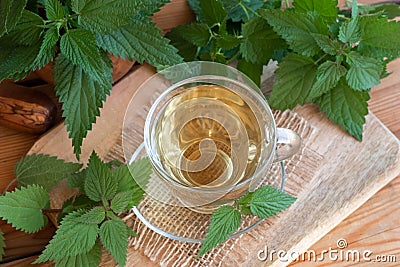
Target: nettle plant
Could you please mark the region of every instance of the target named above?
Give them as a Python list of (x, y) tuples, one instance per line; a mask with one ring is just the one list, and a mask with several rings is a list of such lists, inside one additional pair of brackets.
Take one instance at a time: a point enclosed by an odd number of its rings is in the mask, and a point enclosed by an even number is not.
[(112, 64), (109, 55), (131, 60), (135, 59), (141, 64), (144, 60), (155, 67), (163, 67), (179, 63), (183, 60), (177, 53), (177, 49), (173, 47), (151, 20), (151, 16), (170, 0), (148, 0), (144, 1), (132, 0), (98, 0), (94, 1), (84, 0), (2, 0), (0, 7), (0, 81), (7, 78), (18, 80), (24, 77), (34, 70), (39, 69), (50, 62), (54, 62), (54, 73), (55, 91), (62, 103), (63, 115), (78, 160), (82, 143), (95, 121), (103, 102), (109, 94), (113, 84), (112, 75)]
[[(49, 214), (58, 214), (59, 225), (55, 235), (35, 262), (40, 263), (50, 261), (54, 262), (57, 266), (77, 266), (94, 267), (100, 264), (102, 253), (102, 246), (111, 254), (120, 266), (125, 266), (128, 243), (128, 238), (137, 234), (119, 217), (141, 201), (144, 193), (143, 189), (138, 186), (133, 178), (148, 179), (153, 171), (147, 158), (135, 162), (129, 167), (117, 161), (105, 163), (93, 152), (85, 169), (81, 164), (68, 162), (46, 155), (29, 155), (16, 164), (15, 171), (19, 186), (12, 192), (7, 192), (4, 196), (0, 196), (0, 218), (4, 219), (14, 227), (28, 233), (37, 232), (47, 224)], [(65, 178), (69, 187), (79, 191), (64, 203), (62, 209), (50, 209), (50, 202), (49, 193), (56, 184)], [(3, 234), (0, 229), (0, 261), (4, 251), (5, 244)]]
[[(362, 139), (363, 127), (368, 110), (369, 93), (372, 87), (378, 85), (383, 77), (387, 76), (386, 67), (389, 62), (399, 57), (400, 43), (400, 23), (391, 20), (400, 14), (399, 7), (394, 4), (370, 6), (359, 5), (353, 0), (351, 12), (338, 10), (338, 0), (296, 0), (292, 1), (270, 0), (188, 0), (197, 17), (197, 21), (190, 24), (176, 27), (167, 36), (178, 49), (181, 56), (187, 61), (198, 60), (208, 60), (229, 64), (237, 60), (237, 68), (252, 78), (255, 83), (259, 84), (263, 68), (271, 59), (278, 61), (278, 68), (275, 73), (274, 82), (271, 95), (267, 96), (270, 106), (275, 109), (285, 110), (311, 102), (317, 104), (319, 108), (330, 119), (339, 125), (358, 140)], [(282, 11), (282, 2), (286, 3)]]

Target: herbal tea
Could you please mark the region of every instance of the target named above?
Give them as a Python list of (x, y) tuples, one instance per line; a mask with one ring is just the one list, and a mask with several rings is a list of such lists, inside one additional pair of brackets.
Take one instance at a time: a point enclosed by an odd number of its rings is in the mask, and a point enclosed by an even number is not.
[(215, 85), (201, 85), (182, 90), (168, 102), (160, 113), (155, 126), (155, 139), (158, 140), (156, 148), (162, 165), (172, 178), (180, 183), (191, 187), (214, 188), (214, 189), (232, 186), (252, 176), (257, 167), (261, 153), (261, 142), (262, 138), (258, 121), (251, 107), (237, 94), (221, 86)]

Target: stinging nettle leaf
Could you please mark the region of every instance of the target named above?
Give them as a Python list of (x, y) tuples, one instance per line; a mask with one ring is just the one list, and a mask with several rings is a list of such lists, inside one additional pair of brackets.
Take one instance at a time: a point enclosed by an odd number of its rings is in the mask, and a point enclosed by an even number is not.
[(346, 73), (346, 68), (339, 64), (339, 65), (335, 62), (330, 61), (326, 61), (319, 66), (317, 70), (316, 80), (313, 86), (309, 95), (310, 100), (320, 96), (335, 87), (343, 75), (344, 76)]
[(286, 57), (285, 56), (280, 64), (279, 62), (278, 68), (275, 73), (275, 80), (272, 92), (269, 99), (269, 103), (273, 108), (282, 110), (294, 108), (297, 104), (301, 105), (305, 104), (310, 95), (311, 89), (315, 81), (317, 66), (311, 58), (292, 53), (289, 53)]
[(95, 80), (105, 85), (112, 82), (110, 79), (112, 68), (107, 66), (102, 59), (99, 49), (97, 46), (95, 36), (90, 32), (86, 30), (82, 29), (73, 29), (75, 30), (70, 30), (62, 36), (60, 43), (60, 50), (63, 55), (67, 57), (70, 61), (76, 65), (80, 66), (87, 74)]
[(197, 258), (203, 255), (221, 243), (228, 239), (230, 234), (232, 234), (237, 231), (241, 223), (241, 216), (240, 212), (231, 206), (222, 206), (213, 212), (211, 218), (211, 222), (204, 241), (199, 252)]
[(117, 30), (105, 35), (97, 34), (97, 41), (99, 46), (108, 52), (116, 56), (123, 58), (127, 58), (131, 60), (135, 58), (139, 63), (143, 63), (145, 61), (154, 66), (162, 65), (167, 66), (174, 65), (182, 62), (182, 58), (178, 54), (178, 50), (170, 44), (168, 39), (161, 35), (161, 29), (155, 28), (153, 23), (145, 23), (139, 20), (132, 23)]
[(340, 42), (335, 39), (331, 39), (329, 36), (325, 35), (317, 34), (313, 34), (311, 35), (315, 38), (314, 39), (320, 48), (326, 53), (330, 55), (336, 55), (341, 49)]
[(72, 266), (77, 267), (98, 267), (101, 261), (101, 254), (102, 256), (101, 246), (97, 243), (95, 243), (95, 244), (91, 250), (86, 253), (80, 254), (73, 256), (67, 256), (55, 262), (55, 267), (68, 267)]
[(250, 20), (243, 25), (242, 33), (244, 40), (240, 46), (240, 50), (242, 54), (246, 61), (257, 64), (266, 64), (273, 54), (275, 50), (281, 49), (285, 47), (285, 43), (273, 30), (269, 25), (266, 20), (257, 17)]
[(111, 209), (116, 213), (127, 211), (130, 207), (131, 209), (130, 204), (132, 200), (134, 192), (130, 191), (124, 191), (126, 192), (121, 192), (116, 194), (114, 198), (112, 199), (111, 204)]
[(100, 239), (103, 245), (111, 254), (115, 259), (120, 266), (125, 266), (127, 253), (128, 239), (130, 233), (124, 221), (117, 217), (117, 218), (107, 221), (102, 224), (100, 228)]
[(343, 78), (334, 89), (321, 96), (316, 102), (318, 105), (320, 110), (326, 113), (327, 117), (347, 131), (357, 139), (361, 141), (362, 139), (363, 126), (365, 123), (365, 117), (368, 113), (368, 107), (369, 93), (364, 91), (356, 91), (349, 87)]
[(45, 2), (46, 16), (49, 20), (54, 21), (59, 20), (64, 18), (65, 14), (64, 9), (62, 5), (59, 0), (46, 0)]
[(202, 23), (190, 23), (192, 24), (182, 25), (175, 28), (175, 29), (185, 40), (190, 42), (195, 45), (200, 47), (202, 46), (206, 46), (208, 43), (211, 37), (210, 31), (207, 25)]
[(353, 44), (359, 42), (361, 38), (361, 32), (360, 21), (358, 17), (348, 21), (347, 21), (340, 26), (339, 35), (339, 40), (343, 42), (344, 43), (348, 43)]
[(224, 8), (223, 4), (221, 0), (200, 0), (200, 6), (202, 13), (203, 16), (207, 24), (211, 27), (222, 23), (226, 20), (227, 14), (226, 10)]
[(274, 188), (270, 186), (262, 186), (253, 193), (250, 205), (250, 209), (253, 214), (261, 218), (265, 218), (270, 217), (275, 215), (279, 212), (284, 210), (294, 203), (296, 199), (288, 194), (278, 189)]
[(63, 160), (57, 159), (57, 157), (47, 155), (39, 154), (32, 154), (34, 155), (29, 155), (20, 160), (15, 166), (14, 171), (20, 186), (24, 186), (36, 184), (41, 186), (48, 191), (61, 180), (65, 178), (69, 175), (75, 173), (81, 169), (82, 164), (66, 162)]
[(178, 54), (186, 61), (193, 61), (196, 57), (198, 49), (197, 46), (194, 45), (182, 37), (178, 30), (175, 29), (178, 27), (175, 27), (165, 35), (166, 37), (167, 38), (171, 40), (171, 44), (178, 49)]
[(4, 0), (0, 1), (0, 37), (12, 30), (21, 17), (23, 11), (27, 3), (27, 0)]
[[(233, 22), (237, 22), (241, 21), (245, 22), (254, 17), (255, 15), (254, 13), (265, 4), (263, 0), (229, 0), (222, 0), (224, 7), (228, 12), (228, 18), (232, 19)], [(272, 1), (267, 1), (270, 2)]]
[(85, 180), (84, 188), (86, 193), (89, 198), (95, 201), (110, 200), (115, 196), (118, 186), (118, 180), (115, 180), (106, 164), (99, 158), (95, 152), (93, 152), (90, 157), (87, 169), (87, 176)]
[(263, 65), (261, 64), (257, 64), (251, 63), (242, 58), (238, 60), (237, 69), (247, 75), (256, 85), (260, 87), (261, 80), (261, 76), (263, 71)]
[(229, 34), (226, 33), (219, 36), (217, 40), (217, 46), (223, 49), (228, 50), (233, 48), (237, 46), (242, 42), (242, 38), (238, 36)]
[(99, 232), (99, 228), (97, 224), (89, 224), (79, 223), (74, 220), (84, 214), (84, 211), (77, 211), (69, 214), (64, 217), (53, 238), (39, 257), (34, 263), (40, 263), (48, 261), (58, 261), (70, 256), (75, 256), (86, 253), (93, 249)]
[(348, 70), (346, 77), (348, 83), (351, 88), (358, 90), (370, 90), (374, 86), (380, 84), (380, 76), (382, 72), (382, 64), (378, 60), (368, 57), (362, 56), (356, 52), (350, 52), (347, 56), (346, 61), (350, 67)]
[(104, 207), (100, 206), (96, 206), (82, 214), (81, 216), (73, 218), (71, 220), (79, 223), (88, 224), (100, 224), (105, 218), (106, 211), (105, 211)]
[(314, 12), (318, 13), (320, 15), (324, 18), (329, 22), (334, 22), (337, 16), (338, 12), (338, 7), (337, 9), (338, 1), (336, 0), (297, 0), (293, 2), (293, 5), (296, 11), (299, 11), (303, 13)]
[(87, 0), (72, 0), (71, 2), (73, 11), (78, 14), (78, 23), (81, 27), (89, 30), (95, 33), (107, 33), (127, 24), (134, 13), (135, 9), (135, 1), (129, 0), (118, 0), (120, 1), (110, 0), (95, 1)]
[(314, 56), (320, 51), (319, 47), (312, 34), (317, 34), (328, 35), (328, 27), (327, 25), (320, 16), (314, 13), (310, 13), (304, 14), (300, 12), (273, 10), (267, 10), (261, 9), (259, 12), (261, 16), (267, 20), (268, 22), (279, 35), (288, 42), (290, 48), (296, 53), (307, 56)]
[(37, 68), (41, 68), (42, 67), (51, 61), (52, 61), (56, 53), (57, 49), (57, 44), (59, 37), (58, 30), (55, 28), (51, 28), (46, 31), (40, 49), (34, 64)]
[[(100, 113), (99, 107), (102, 107), (102, 103), (111, 90), (111, 83), (104, 84), (94, 81), (89, 75), (85, 73), (81, 67), (75, 65), (71, 62), (62, 54), (56, 58), (54, 69), (55, 90), (60, 99), (63, 104), (63, 115), (65, 118), (64, 124), (66, 124), (74, 149), (75, 154), (78, 159), (81, 152), (81, 147), (83, 140), (86, 136), (88, 131), (92, 129), (92, 123), (96, 122), (96, 118)], [(111, 80), (111, 73), (109, 77)]]
[(389, 21), (385, 18), (373, 17), (360, 17), (361, 31), (362, 33), (361, 42), (359, 43), (374, 47), (375, 48), (390, 49), (394, 49), (398, 51), (400, 46), (400, 22), (393, 21)]
[(0, 196), (0, 217), (5, 220), (18, 230), (20, 229), (28, 233), (33, 233), (38, 231), (44, 227), (47, 223), (47, 217), (43, 215), (42, 210), (48, 208), (50, 200), (47, 191), (37, 185), (29, 185), (29, 186), (18, 189), (12, 192), (7, 192), (4, 196)]
[(7, 42), (12, 42), (21, 45), (32, 46), (39, 42), (40, 42), (43, 29), (42, 27), (44, 23), (43, 19), (38, 15), (30, 11), (24, 10), (21, 17), (16, 25), (12, 31), (10, 31), (6, 38), (12, 39)]

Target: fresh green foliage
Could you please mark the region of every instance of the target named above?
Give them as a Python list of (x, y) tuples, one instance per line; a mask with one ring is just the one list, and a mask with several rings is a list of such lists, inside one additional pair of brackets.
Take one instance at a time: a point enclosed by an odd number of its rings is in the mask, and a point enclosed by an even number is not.
[(118, 180), (114, 179), (109, 168), (102, 162), (95, 152), (93, 152), (89, 160), (87, 169), (87, 173), (84, 186), (85, 190), (87, 196), (94, 201), (104, 201), (111, 200), (115, 196), (117, 189), (118, 184)]
[(26, 187), (21, 187), (21, 189), (17, 189), (13, 192), (7, 192), (4, 196), (0, 196), (0, 217), (5, 220), (17, 229), (20, 229), (28, 233), (33, 233), (38, 231), (46, 225), (47, 221), (47, 217), (42, 214), (42, 210), (48, 208), (50, 200), (47, 191), (39, 185), (30, 185)]
[(311, 102), (318, 104), (319, 108), (334, 122), (338, 124), (356, 138), (362, 141), (364, 118), (368, 111), (367, 107), (368, 91), (379, 83), (382, 78), (387, 76), (386, 64), (400, 56), (400, 22), (387, 20), (400, 14), (400, 7), (388, 5), (369, 6), (359, 5), (356, 1), (352, 1), (351, 11), (338, 11), (337, 0), (294, 0), (292, 6), (282, 10), (280, 1), (236, 0), (232, 1), (220, 0), (192, 0), (188, 2), (196, 14), (197, 22), (174, 28), (167, 36), (179, 50), (179, 54), (187, 61), (196, 60), (208, 60), (226, 64), (237, 62), (237, 68), (249, 76), (259, 86), (263, 67), (270, 59), (278, 61), (278, 68), (275, 73), (275, 79), (271, 95), (267, 96), (269, 104), (272, 108), (284, 110)]
[(238, 230), (242, 220), (242, 216), (249, 215), (254, 215), (261, 218), (265, 218), (276, 215), (279, 212), (289, 207), (289, 206), (297, 199), (281, 191), (270, 186), (262, 186), (254, 192), (249, 192), (241, 198), (235, 201), (234, 206), (222, 206), (213, 212), (210, 225), (206, 235), (205, 241), (202, 245), (197, 257), (200, 257), (215, 247), (229, 238), (229, 236)]
[[(129, 166), (119, 163), (104, 163), (94, 151), (89, 160), (87, 167), (83, 169), (81, 164), (71, 163), (46, 155), (30, 155), (20, 161), (16, 167), (16, 173), (19, 178), (26, 186), (0, 197), (0, 218), (6, 220), (18, 229), (31, 233), (39, 230), (45, 226), (48, 220), (46, 215), (52, 212), (60, 212), (59, 217), (60, 225), (56, 233), (35, 263), (40, 263), (48, 261), (54, 262), (56, 266), (98, 266), (101, 259), (101, 244), (111, 253), (120, 266), (125, 266), (126, 256), (129, 236), (136, 236), (132, 229), (128, 227), (122, 219), (118, 217), (118, 213), (127, 212), (134, 205), (138, 204), (142, 198), (144, 193), (133, 178), (148, 181), (152, 171), (149, 161), (145, 159), (134, 162)], [(61, 210), (55, 210), (49, 209), (49, 197), (48, 192), (55, 183), (63, 178), (68, 178), (68, 186), (80, 189), (79, 193), (65, 202)], [(4, 236), (0, 232), (0, 255), (2, 255), (4, 246)]]
[(34, 1), (21, 0), (17, 1), (9, 0), (2, 0), (0, 6), (0, 81), (7, 78), (18, 80), (24, 77), (32, 71), (40, 68), (54, 60), (54, 71), (55, 89), (63, 105), (63, 114), (76, 156), (79, 160), (82, 142), (98, 116), (101, 107), (112, 87), (112, 64), (108, 57), (107, 52), (112, 55), (136, 60), (141, 63), (145, 61), (157, 67), (164, 67), (182, 62), (177, 50), (151, 21), (151, 16), (169, 1), (165, 0), (138, 1), (124, 0), (98, 0), (94, 1), (84, 0), (62, 1), (58, 0)]
[(0, 37), (12, 30), (13, 28), (19, 20), (25, 7), (27, 3), (27, 0), (2, 0), (0, 3)]
[(97, 243), (95, 243), (95, 244), (91, 250), (86, 253), (79, 254), (74, 256), (68, 256), (61, 259), (56, 262), (55, 266), (58, 267), (70, 266), (79, 267), (98, 267), (101, 261), (101, 253), (102, 255), (101, 246)]
[(67, 176), (77, 172), (81, 169), (82, 165), (77, 163), (67, 163), (64, 161), (48, 155), (36, 154), (32, 154), (34, 155), (29, 155), (20, 160), (15, 166), (15, 173), (19, 186), (39, 185), (48, 191), (60, 180), (67, 177)]
[(125, 223), (119, 217), (108, 220), (101, 225), (100, 230), (100, 239), (105, 248), (110, 252), (120, 266), (125, 266), (128, 241), (129, 233), (128, 228)]

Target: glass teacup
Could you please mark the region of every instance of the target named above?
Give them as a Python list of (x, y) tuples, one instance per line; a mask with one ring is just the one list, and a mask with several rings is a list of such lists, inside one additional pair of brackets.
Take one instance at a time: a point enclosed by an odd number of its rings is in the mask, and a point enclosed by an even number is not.
[[(271, 111), (259, 88), (246, 76), (232, 67), (212, 62), (190, 62), (174, 66), (162, 71), (146, 81), (141, 90), (148, 90), (158, 95), (147, 114), (144, 129), (144, 147), (154, 170), (151, 184), (147, 185), (147, 181), (137, 180), (138, 184), (143, 186), (149, 196), (167, 204), (180, 205), (201, 213), (210, 213), (221, 205), (229, 204), (249, 191), (253, 191), (265, 178), (272, 163), (281, 161), (293, 155), (300, 148), (300, 138), (295, 132), (284, 128), (277, 128)], [(135, 153), (132, 160), (139, 156)], [(153, 190), (159, 186), (162, 190)]]

